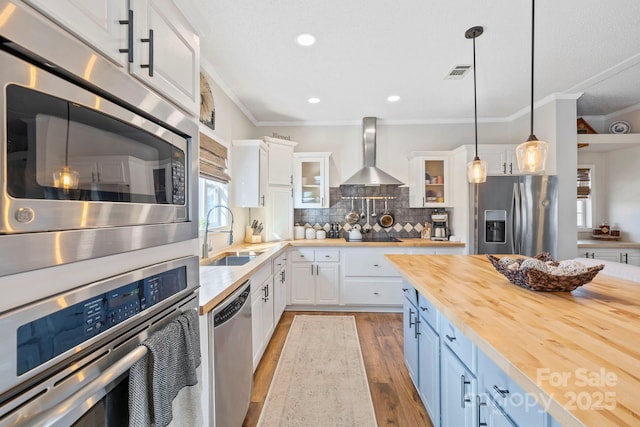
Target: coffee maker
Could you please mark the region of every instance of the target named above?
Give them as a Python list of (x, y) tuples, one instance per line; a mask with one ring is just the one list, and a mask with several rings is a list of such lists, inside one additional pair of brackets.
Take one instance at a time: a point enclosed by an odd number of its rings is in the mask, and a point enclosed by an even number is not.
[(437, 210), (431, 215), (432, 225), (432, 233), (431, 240), (440, 241), (444, 241), (448, 240), (449, 229), (448, 224), (448, 213), (443, 210)]

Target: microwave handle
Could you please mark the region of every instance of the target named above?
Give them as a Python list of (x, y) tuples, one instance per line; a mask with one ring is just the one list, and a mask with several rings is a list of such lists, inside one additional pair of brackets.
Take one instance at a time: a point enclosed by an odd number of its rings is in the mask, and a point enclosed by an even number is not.
[(133, 365), (147, 354), (148, 349), (145, 345), (140, 345), (127, 354), (104, 371), (95, 379), (66, 399), (55, 406), (39, 414), (37, 418), (33, 420), (32, 426), (49, 426), (61, 421), (70, 412), (93, 398), (94, 394), (130, 369)]

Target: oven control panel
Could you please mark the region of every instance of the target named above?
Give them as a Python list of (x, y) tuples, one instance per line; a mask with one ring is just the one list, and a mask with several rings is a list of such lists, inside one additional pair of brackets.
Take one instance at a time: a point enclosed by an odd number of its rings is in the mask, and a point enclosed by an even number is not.
[(54, 357), (123, 322), (139, 313), (179, 292), (187, 287), (186, 276), (186, 267), (183, 266), (130, 283), (84, 301), (72, 305), (20, 326), (17, 331), (17, 374), (20, 375), (50, 360)]

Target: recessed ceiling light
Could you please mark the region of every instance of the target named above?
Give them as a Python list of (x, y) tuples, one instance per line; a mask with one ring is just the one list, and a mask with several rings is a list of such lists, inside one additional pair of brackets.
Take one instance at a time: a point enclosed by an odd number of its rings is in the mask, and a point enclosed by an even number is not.
[(308, 102), (312, 104), (316, 104), (320, 102), (320, 99), (316, 97), (313, 97), (308, 99)]
[(296, 39), (297, 43), (302, 46), (310, 46), (314, 44), (316, 40), (314, 36), (310, 34), (306, 33), (304, 33), (299, 35)]
[(388, 102), (396, 102), (400, 100), (400, 96), (396, 95), (390, 95), (392, 96), (388, 96), (387, 99)]

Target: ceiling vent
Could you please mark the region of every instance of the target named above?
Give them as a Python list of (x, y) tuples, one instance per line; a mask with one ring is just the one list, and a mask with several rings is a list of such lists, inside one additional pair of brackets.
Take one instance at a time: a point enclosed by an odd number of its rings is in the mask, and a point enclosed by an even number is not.
[(455, 67), (451, 69), (444, 79), (461, 79), (472, 69), (472, 65), (456, 65)]

